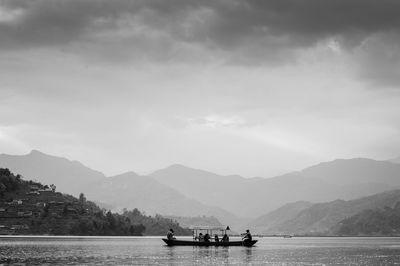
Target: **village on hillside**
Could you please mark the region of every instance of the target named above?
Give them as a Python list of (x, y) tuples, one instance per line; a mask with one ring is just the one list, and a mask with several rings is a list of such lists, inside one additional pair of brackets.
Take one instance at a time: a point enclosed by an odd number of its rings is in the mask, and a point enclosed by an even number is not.
[(64, 218), (72, 219), (77, 218), (78, 214), (81, 216), (90, 213), (89, 209), (84, 204), (86, 200), (82, 193), (79, 202), (71, 196), (56, 192), (56, 185), (49, 186), (29, 181), (29, 185), (13, 195), (7, 194), (5, 201), (0, 201), (0, 234), (22, 234), (35, 233), (41, 225), (41, 218), (45, 217), (52, 218), (51, 221), (55, 227), (60, 226), (65, 222)]

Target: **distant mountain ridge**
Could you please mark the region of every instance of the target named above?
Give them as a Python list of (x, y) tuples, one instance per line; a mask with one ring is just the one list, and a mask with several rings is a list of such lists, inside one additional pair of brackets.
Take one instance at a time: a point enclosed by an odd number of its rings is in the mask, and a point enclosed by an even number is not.
[(272, 234), (276, 233), (272, 228), (279, 226), (283, 222), (288, 221), (295, 218), (300, 212), (312, 206), (313, 203), (305, 201), (297, 201), (299, 202), (290, 203), (286, 204), (279, 208), (257, 218), (248, 224), (247, 227), (252, 229), (253, 232), (265, 234)]
[(99, 181), (105, 178), (104, 174), (98, 171), (89, 168), (77, 161), (73, 161), (60, 157), (48, 155), (36, 150), (32, 150), (28, 155), (14, 155), (0, 154), (0, 167), (5, 167), (14, 172), (33, 180), (37, 180), (43, 183), (49, 184), (54, 183), (57, 187), (58, 190), (67, 192), (73, 195), (78, 196), (81, 191), (82, 193), (82, 188), (94, 182)]
[(206, 205), (185, 196), (173, 189), (160, 183), (151, 177), (138, 175), (132, 171), (127, 173), (107, 178), (100, 182), (92, 184), (91, 190), (86, 193), (89, 197), (109, 203), (115, 206), (122, 206), (126, 208), (137, 208), (145, 210), (150, 214), (156, 214), (182, 216), (194, 216), (199, 215), (216, 216), (223, 221), (235, 220), (237, 217), (221, 208)]
[(96, 201), (119, 208), (138, 207), (150, 213), (156, 213), (179, 216), (192, 216), (203, 215), (216, 217), (223, 223), (247, 224), (250, 220), (263, 215), (286, 204), (298, 201), (319, 202), (329, 202), (337, 199), (350, 200), (371, 195), (392, 189), (400, 188), (400, 165), (387, 161), (379, 161), (361, 158), (353, 159), (340, 159), (315, 165), (300, 171), (271, 178), (246, 178), (236, 175), (224, 176), (202, 170), (194, 169), (180, 165), (173, 165), (167, 168), (159, 170), (148, 176), (141, 176), (131, 172), (111, 177), (105, 177), (102, 173), (86, 167), (78, 162), (59, 157), (47, 155), (38, 151), (33, 151), (26, 155), (0, 155), (0, 167), (6, 167), (31, 179), (38, 179), (42, 182), (56, 184), (58, 190), (64, 191), (76, 195), (82, 191)]
[(368, 209), (356, 214), (341, 221), (338, 224), (331, 228), (329, 234), (333, 235), (344, 236), (400, 236), (400, 202), (396, 202), (398, 203), (393, 207), (386, 207), (378, 209)]
[[(341, 221), (366, 210), (373, 210), (388, 207), (392, 208), (400, 203), (400, 190), (393, 190), (349, 201), (340, 200), (324, 203), (320, 203), (312, 204), (309, 208), (304, 208), (294, 216), (288, 215), (279, 217), (274, 213), (279, 212), (279, 209), (266, 215), (275, 218), (274, 223), (268, 223), (267, 219), (264, 225), (264, 229), (258, 222), (262, 219), (258, 218), (252, 223), (257, 225), (258, 233), (269, 234), (302, 234), (327, 233)], [(280, 210), (285, 209), (285, 205)]]
[(188, 216), (195, 216), (199, 215), (214, 216), (223, 222), (236, 221), (237, 217), (221, 208), (207, 205), (185, 196), (171, 187), (163, 185), (151, 177), (141, 176), (133, 172), (129, 172), (111, 177), (107, 177), (100, 172), (91, 169), (76, 161), (72, 161), (64, 158), (45, 154), (38, 151), (34, 150), (26, 155), (12, 155), (0, 154), (0, 167), (8, 168), (15, 173), (19, 173), (28, 179), (35, 179), (41, 182), (48, 184), (54, 183), (58, 190), (78, 196), (82, 192), (87, 196), (104, 206), (112, 206), (117, 209), (128, 208), (137, 208), (145, 211), (149, 214), (153, 215), (157, 213), (165, 215)]
[(388, 161), (393, 163), (400, 164), (400, 156), (389, 160)]
[(322, 163), (299, 171), (272, 178), (244, 178), (236, 175), (230, 176), (223, 176), (205, 171), (190, 168), (180, 165), (175, 165), (157, 171), (150, 175), (162, 184), (172, 187), (183, 194), (206, 204), (211, 204), (219, 206), (242, 217), (256, 217), (273, 210), (287, 203), (303, 200), (303, 201), (318, 202), (331, 201), (337, 199), (351, 200), (359, 197), (366, 196), (400, 187), (400, 165), (385, 161), (357, 158), (359, 159), (340, 159), (330, 162)]
[(92, 202), (87, 200), (85, 196), (77, 198), (60, 192), (56, 192), (55, 188), (50, 189), (46, 188), (48, 184), (43, 184), (29, 180), (25, 180), (18, 175), (14, 175), (9, 169), (0, 168), (0, 209), (3, 209), (0, 213), (0, 234), (42, 235), (116, 235), (120, 236), (143, 235), (159, 235), (165, 233), (166, 228), (173, 228), (178, 235), (191, 235), (191, 231), (183, 228), (175, 221), (170, 219), (157, 216), (153, 217), (144, 215), (137, 209), (127, 210), (120, 214), (105, 212)]

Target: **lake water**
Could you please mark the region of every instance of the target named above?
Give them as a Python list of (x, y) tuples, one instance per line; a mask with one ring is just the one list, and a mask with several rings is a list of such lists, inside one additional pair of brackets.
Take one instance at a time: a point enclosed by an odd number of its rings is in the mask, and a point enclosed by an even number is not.
[(290, 239), (268, 237), (264, 238), (259, 238), (259, 242), (253, 248), (239, 247), (167, 247), (159, 237), (19, 237), (13, 236), (11, 237), (0, 237), (0, 264), (33, 265), (393, 265), (400, 264), (400, 238), (288, 238)]

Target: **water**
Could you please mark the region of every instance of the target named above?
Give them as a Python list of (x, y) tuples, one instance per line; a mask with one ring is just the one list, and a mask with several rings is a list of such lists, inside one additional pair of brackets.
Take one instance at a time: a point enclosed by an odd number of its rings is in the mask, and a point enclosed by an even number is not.
[(0, 237), (0, 263), (22, 265), (158, 265), (393, 265), (400, 264), (400, 238), (293, 238), (289, 239), (279, 238), (260, 238), (258, 243), (253, 248), (239, 247), (166, 247), (159, 237), (66, 237), (14, 237)]

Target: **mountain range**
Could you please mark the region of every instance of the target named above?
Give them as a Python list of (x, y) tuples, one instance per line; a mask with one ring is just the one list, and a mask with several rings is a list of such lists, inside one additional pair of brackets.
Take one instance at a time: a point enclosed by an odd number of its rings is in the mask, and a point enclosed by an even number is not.
[(255, 233), (268, 234), (326, 234), (331, 232), (332, 228), (336, 228), (341, 221), (368, 210), (373, 211), (388, 208), (393, 208), (400, 203), (400, 190), (392, 190), (386, 192), (380, 193), (370, 196), (348, 201), (338, 200), (322, 203), (297, 202), (285, 205), (278, 209), (251, 222), (248, 226), (254, 229)]
[[(394, 161), (378, 161), (364, 158), (348, 159), (340, 159), (315, 165), (300, 171), (270, 178), (245, 178), (238, 175), (225, 176), (197, 169), (193, 169), (182, 165), (174, 165), (157, 171), (147, 176), (141, 176), (133, 172), (107, 177), (100, 172), (89, 168), (78, 162), (59, 157), (53, 156), (35, 150), (26, 155), (0, 155), (0, 167), (5, 167), (30, 179), (35, 179), (43, 183), (49, 184), (53, 183), (57, 186), (57, 190), (76, 195), (82, 192), (90, 198), (98, 202), (113, 206), (117, 209), (128, 208), (138, 208), (150, 214), (158, 213), (163, 215), (186, 216), (215, 216), (222, 224), (237, 225), (252, 224), (262, 230), (270, 230), (256, 221), (251, 222), (254, 218), (265, 216), (269, 217), (276, 216), (269, 227), (274, 229), (274, 224), (282, 220), (279, 215), (289, 215), (278, 208), (291, 209), (291, 216), (298, 215), (310, 204), (317, 202), (329, 202), (337, 200), (348, 201), (393, 189), (400, 188), (400, 165)], [(276, 209), (275, 215), (270, 213)]]
[(237, 224), (240, 220), (237, 216), (230, 213), (221, 208), (213, 206), (209, 206), (186, 196), (173, 188), (160, 183), (153, 178), (148, 176), (140, 176), (133, 172), (130, 172), (110, 177), (107, 177), (102, 173), (89, 168), (78, 162), (59, 157), (48, 155), (36, 150), (34, 150), (26, 155), (14, 155), (0, 154), (0, 167), (8, 168), (13, 172), (20, 174), (27, 179), (36, 180), (45, 184), (56, 184), (57, 190), (77, 196), (81, 193), (83, 193), (101, 206), (105, 206), (112, 207), (113, 210), (121, 210), (124, 208), (137, 208), (144, 211), (148, 214), (152, 215), (157, 214), (183, 216), (196, 216), (200, 215), (213, 216), (217, 217), (222, 223)]
[(92, 183), (97, 182), (106, 178), (104, 174), (98, 171), (89, 168), (77, 161), (73, 161), (60, 157), (48, 155), (36, 150), (32, 150), (28, 155), (14, 155), (0, 154), (0, 164), (2, 167), (6, 167), (13, 172), (45, 184), (55, 184), (59, 190), (77, 196), (82, 192), (82, 188), (88, 186)]
[(257, 217), (275, 209), (287, 203), (298, 201), (323, 202), (337, 199), (350, 200), (400, 187), (400, 164), (385, 161), (360, 158), (356, 159), (340, 159), (310, 167), (298, 172), (289, 173), (281, 176), (270, 178), (244, 178), (237, 175), (223, 176), (205, 171), (193, 169), (180, 165), (176, 165), (157, 171), (150, 175), (158, 181), (175, 189), (187, 196), (207, 204), (213, 204), (225, 209), (230, 212), (243, 217)]

